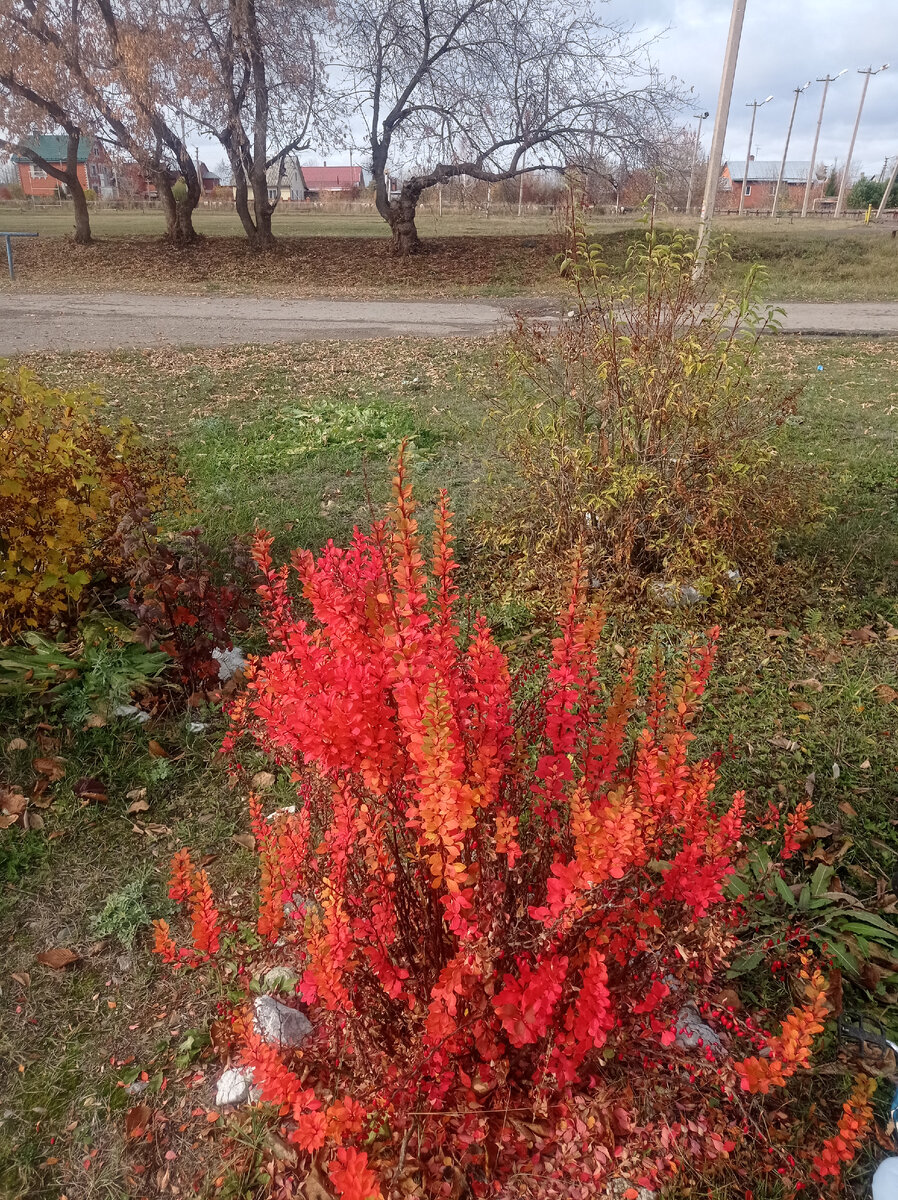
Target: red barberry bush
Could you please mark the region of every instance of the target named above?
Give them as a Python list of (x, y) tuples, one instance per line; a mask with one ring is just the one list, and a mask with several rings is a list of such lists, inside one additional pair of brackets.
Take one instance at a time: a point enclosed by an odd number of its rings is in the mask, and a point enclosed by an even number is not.
[[(611, 1177), (658, 1187), (687, 1168), (736, 1170), (759, 1136), (752, 1114), (770, 1090), (806, 1066), (826, 1011), (826, 980), (812, 961), (796, 980), (796, 1005), (777, 1034), (718, 994), (737, 941), (739, 914), (723, 890), (745, 836), (744, 796), (719, 797), (715, 761), (689, 759), (692, 730), (713, 661), (718, 630), (713, 629), (670, 679), (658, 662), (644, 706), (636, 698), (637, 652), (624, 656), (616, 682), (606, 691), (596, 662), (602, 616), (583, 610), (580, 579), (563, 614), (543, 687), (514, 676), (482, 617), (461, 636), (450, 513), (440, 498), (430, 573), (426, 570), (410, 487), (400, 458), (391, 516), (344, 549), (329, 544), (318, 557), (298, 550), (291, 560), (303, 594), (296, 600), (287, 566), (274, 566), (267, 534), (257, 536), (254, 555), (265, 580), (259, 590), (272, 651), (253, 664), (225, 747), (236, 765), (247, 737), (293, 774), (296, 808), (265, 816), (258, 796), (250, 795), (251, 821), (262, 869), (257, 931), (266, 960), (290, 964), (317, 1034), (297, 1051), (274, 1048), (240, 1015), (241, 1051), (265, 1102), (278, 1106), (282, 1134), (296, 1145), (300, 1178), (311, 1169), (340, 1196), (595, 1196)], [(157, 928), (157, 950), (170, 961), (191, 965), (213, 955), (221, 928), (206, 882), (182, 852), (173, 863), (172, 893), (193, 917), (194, 949), (178, 949), (167, 926)], [(752, 1157), (751, 1174), (802, 1173), (792, 1146), (779, 1139)]]

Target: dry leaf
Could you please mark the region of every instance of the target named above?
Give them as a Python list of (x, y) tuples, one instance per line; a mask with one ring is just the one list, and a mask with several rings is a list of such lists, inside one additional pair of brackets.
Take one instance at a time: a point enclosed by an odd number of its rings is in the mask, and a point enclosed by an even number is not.
[(846, 815), (852, 818), (858, 816), (856, 811), (849, 801), (840, 802), (838, 806), (839, 810)]
[(800, 713), (806, 714), (814, 712), (812, 705), (804, 701), (796, 700), (791, 705), (794, 710)]
[(54, 801), (55, 797), (51, 794), (43, 791), (39, 792), (39, 794), (36, 789), (29, 802), (32, 808), (45, 809), (49, 808)]
[(64, 777), (65, 771), (65, 760), (56, 756), (35, 758), (32, 764), (35, 770), (40, 774), (47, 776), (50, 780), (54, 782)]
[(846, 633), (842, 640), (844, 644), (848, 644), (865, 645), (879, 640), (879, 635), (868, 625)]
[(23, 829), (40, 830), (44, 828), (44, 820), (38, 813), (26, 811), (22, 818)]
[(788, 636), (788, 631), (781, 628), (768, 628), (766, 631), (767, 638), (772, 639), (776, 639)]
[(107, 726), (107, 718), (101, 714), (97, 713), (92, 713), (85, 722), (83, 727), (84, 729), (97, 728), (101, 728)]
[(0, 788), (0, 811), (15, 818), (25, 811), (28, 799), (18, 791), (10, 791)]
[(254, 851), (255, 847), (255, 837), (251, 834), (238, 834), (232, 836), (232, 841), (250, 851)]
[(882, 704), (890, 704), (898, 700), (898, 691), (887, 684), (883, 684), (878, 686), (874, 689), (874, 693)]
[(266, 771), (261, 771), (253, 775), (251, 782), (254, 789), (261, 790), (267, 790), (274, 786), (275, 781), (275, 777), (273, 773)]
[(788, 688), (789, 692), (794, 688), (802, 688), (810, 691), (819, 692), (823, 690), (823, 685), (817, 678), (809, 678), (805, 679), (789, 681)]
[(76, 782), (73, 789), (75, 795), (86, 802), (107, 803), (108, 797), (106, 785), (102, 780), (96, 777), (84, 777)]
[(126, 793), (126, 798), (130, 801), (135, 801), (145, 799), (147, 792), (147, 787), (140, 787), (131, 790)]
[(24, 739), (17, 737), (11, 740), (7, 745), (7, 752), (16, 752), (26, 750), (28, 749), (28, 744)]
[(158, 741), (151, 739), (148, 744), (148, 752), (152, 757), (161, 758), (168, 758), (169, 754), (165, 749)]
[(798, 747), (798, 743), (783, 736), (777, 733), (773, 738), (769, 739), (771, 744), (774, 748), (794, 752)]
[(147, 1104), (139, 1104), (129, 1109), (126, 1115), (125, 1122), (126, 1133), (130, 1137), (139, 1137), (146, 1129), (152, 1117), (152, 1110)]
[(141, 799), (133, 801), (127, 808), (125, 813), (130, 814), (140, 812), (144, 812), (148, 811), (150, 806), (146, 800)]
[(60, 970), (79, 960), (80, 955), (70, 949), (62, 947), (55, 947), (36, 955), (36, 961), (53, 969)]
[(13, 972), (11, 977), (22, 986), (28, 988), (31, 983), (31, 978), (29, 973), (25, 972)]

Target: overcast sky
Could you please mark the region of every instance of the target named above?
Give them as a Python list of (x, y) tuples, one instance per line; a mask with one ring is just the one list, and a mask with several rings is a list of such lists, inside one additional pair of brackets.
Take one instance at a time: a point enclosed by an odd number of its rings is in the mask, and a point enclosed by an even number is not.
[[(746, 103), (773, 94), (774, 100), (758, 110), (753, 149), (758, 159), (781, 159), (795, 88), (811, 78), (811, 87), (801, 96), (788, 158), (809, 160), (823, 86), (815, 79), (848, 68), (847, 73), (829, 87), (817, 158), (831, 166), (834, 159), (844, 162), (864, 80), (856, 70), (892, 61), (892, 68), (871, 78), (852, 166), (878, 176), (885, 157), (898, 155), (898, 3), (894, 0), (748, 0), (725, 145), (725, 158), (744, 164), (751, 112)], [(664, 73), (677, 76), (695, 89), (696, 103), (691, 112), (715, 111), (732, 0), (614, 0), (605, 11), (619, 13), (648, 31), (662, 33), (653, 55)], [(703, 131), (703, 143), (707, 151), (711, 134), (710, 120)]]
[[(790, 160), (809, 159), (823, 85), (815, 79), (847, 68), (847, 73), (830, 86), (817, 158), (828, 165), (844, 161), (864, 81), (856, 70), (892, 61), (892, 67), (871, 79), (851, 171), (878, 176), (885, 158), (898, 155), (898, 0), (748, 0), (725, 146), (725, 159), (744, 164), (750, 120), (749, 102), (773, 94), (773, 100), (758, 111), (752, 150), (758, 159), (780, 160), (795, 87), (810, 79), (812, 84), (800, 98), (789, 156)], [(732, 0), (611, 0), (599, 10), (610, 18), (626, 20), (657, 39), (652, 53), (661, 70), (695, 89), (690, 115), (708, 109), (714, 116)], [(202, 155), (211, 167), (225, 159), (221, 147), (202, 140)], [(707, 152), (711, 134), (711, 120), (703, 128), (703, 144)], [(347, 153), (324, 154), (333, 163), (347, 160)], [(321, 153), (307, 152), (302, 161), (322, 162)]]

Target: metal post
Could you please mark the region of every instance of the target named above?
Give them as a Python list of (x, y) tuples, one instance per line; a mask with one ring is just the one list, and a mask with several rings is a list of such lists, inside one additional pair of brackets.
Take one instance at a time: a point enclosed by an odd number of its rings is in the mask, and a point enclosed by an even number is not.
[(523, 189), (524, 179), (523, 169), (525, 165), (526, 157), (526, 150), (522, 153), (521, 166), (522, 169), (519, 178), (519, 187), (517, 213), (518, 218), (520, 218), (522, 214)]
[(5, 237), (8, 267), (10, 281), (15, 279), (13, 261), (12, 246), (11, 241), (11, 237), (8, 233)]
[(745, 106), (753, 108), (744, 172), (742, 182), (738, 214), (740, 217), (743, 215), (748, 175), (751, 159), (751, 153), (757, 108), (769, 102), (773, 97), (769, 96), (763, 101), (760, 102), (756, 101), (750, 102)]
[(698, 123), (694, 143), (690, 171), (686, 205), (686, 213), (691, 214), (694, 184), (695, 166), (699, 149), (702, 124), (704, 120), (710, 115), (706, 110), (703, 114), (693, 114)]
[(836, 80), (846, 73), (847, 68), (841, 71), (835, 76), (818, 77), (817, 82), (824, 82), (824, 86), (813, 145), (801, 216), (806, 218), (808, 211), (812, 184), (816, 163), (816, 157), (822, 123), (824, 108), (830, 83)]
[(782, 161), (773, 199), (771, 211), (771, 219), (775, 218), (778, 200), (786, 168), (788, 152), (799, 98), (801, 93), (810, 86), (810, 80), (795, 89), (795, 96), (786, 138)]
[(693, 277), (696, 281), (701, 277), (708, 254), (710, 233), (719, 182), (724, 142), (729, 114), (733, 84), (747, 0), (733, 0), (733, 5), (723, 65), (719, 95), (713, 131), (696, 243), (696, 254)]
[(890, 64), (886, 63), (876, 70), (869, 68), (858, 70), (865, 77), (856, 119), (841, 180), (834, 213), (834, 218), (838, 218), (843, 211), (845, 196), (855, 144), (868, 87), (871, 76), (887, 69)]
[(895, 184), (896, 178), (898, 178), (898, 156), (896, 156), (895, 163), (891, 172), (881, 201), (877, 210), (875, 219), (877, 220), (881, 217), (887, 206), (888, 198)]

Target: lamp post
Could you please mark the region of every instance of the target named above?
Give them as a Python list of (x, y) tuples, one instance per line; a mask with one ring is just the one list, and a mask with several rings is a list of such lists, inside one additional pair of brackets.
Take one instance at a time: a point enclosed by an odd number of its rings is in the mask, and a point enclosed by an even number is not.
[(835, 76), (818, 77), (816, 81), (824, 83), (824, 88), (818, 118), (803, 203), (801, 216), (806, 218), (808, 211), (813, 177), (816, 164), (816, 157), (822, 123), (824, 108), (830, 83), (836, 80), (846, 73), (847, 68), (841, 71)]
[(795, 94), (790, 120), (788, 127), (782, 161), (773, 199), (771, 211), (771, 219), (775, 218), (778, 200), (786, 168), (787, 158), (799, 97), (810, 85), (810, 80), (793, 90)]
[(733, 84), (747, 0), (733, 0), (732, 12), (724, 58), (718, 102), (716, 111), (697, 236), (693, 278), (696, 282), (701, 278), (708, 255), (710, 233), (719, 182), (724, 142), (729, 114)]
[(772, 95), (768, 95), (763, 101), (753, 101), (746, 104), (747, 107), (752, 107), (753, 110), (743, 178), (741, 182), (741, 187), (740, 200), (738, 212), (739, 217), (743, 215), (749, 167), (751, 159), (751, 152), (757, 109), (772, 100)]
[(698, 114), (693, 114), (698, 123), (693, 149), (688, 188), (686, 206), (686, 213), (691, 214), (694, 183), (695, 166), (700, 142), (701, 127), (704, 120), (709, 116), (709, 111)]
[(838, 218), (843, 211), (845, 196), (855, 144), (870, 78), (875, 75), (889, 68), (889, 63), (884, 63), (880, 68), (874, 69), (870, 67), (858, 71), (864, 76), (864, 81), (856, 119), (843, 172), (833, 218)]

